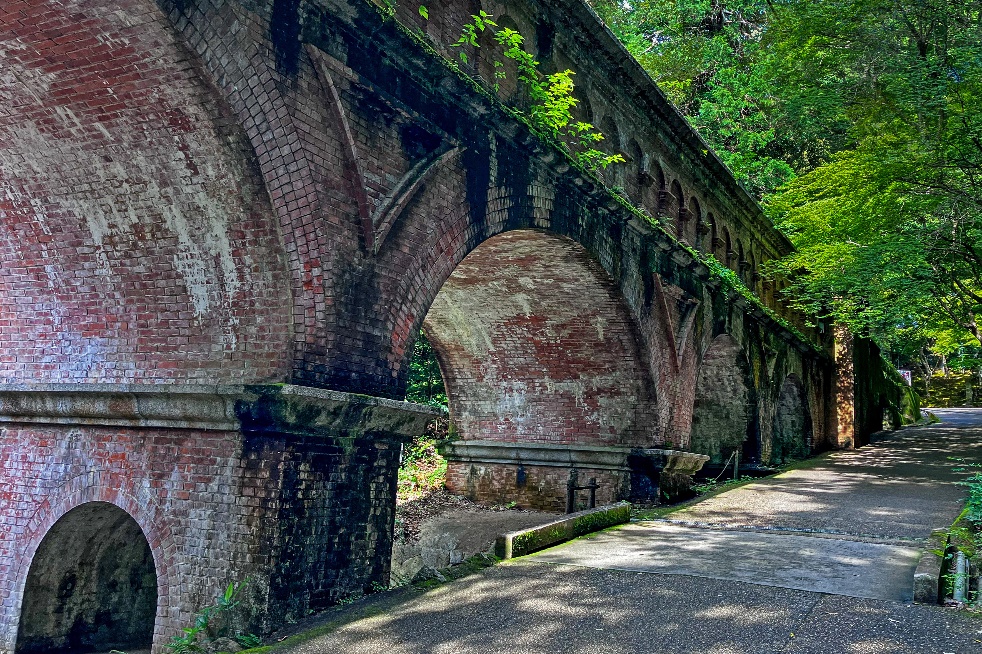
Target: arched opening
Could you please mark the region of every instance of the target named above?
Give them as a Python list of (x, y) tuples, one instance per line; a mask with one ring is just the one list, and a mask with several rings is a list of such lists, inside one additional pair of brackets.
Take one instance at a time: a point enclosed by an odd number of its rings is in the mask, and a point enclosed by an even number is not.
[(460, 263), (437, 294), (422, 327), (436, 351), (444, 377), (452, 420), (463, 452), (482, 452), (464, 463), (450, 463), (447, 486), (478, 501), (507, 502), (550, 510), (562, 510), (568, 474), (576, 466), (583, 482), (595, 476), (601, 485), (598, 502), (625, 497), (630, 475), (606, 448), (652, 447), (659, 444), (653, 388), (631, 317), (615, 283), (584, 247), (567, 238), (535, 230), (516, 230), (495, 236), (481, 244)]
[(75, 508), (59, 519), (44, 537), (31, 563), (24, 592), (16, 648), (16, 654), (31, 654), (47, 652), (97, 652), (115, 649), (131, 652), (150, 649), (157, 607), (158, 589), (153, 556), (147, 539), (137, 522), (126, 512), (112, 504), (101, 502), (90, 502)]
[(714, 214), (710, 212), (707, 217), (707, 221), (709, 228), (707, 239), (704, 250), (708, 254), (710, 254), (719, 259), (719, 244), (720, 240), (718, 231), (717, 220)]
[(731, 336), (724, 334), (715, 338), (703, 357), (697, 380), (693, 413), (691, 444), (693, 452), (709, 455), (712, 463), (724, 463), (736, 450), (740, 450), (741, 462), (759, 462), (759, 431), (756, 418), (756, 403), (746, 364), (740, 346)]
[(721, 262), (732, 270), (735, 266), (737, 255), (733, 248), (732, 238), (728, 229), (724, 229), (724, 238), (723, 249), (724, 258)]
[(775, 465), (780, 464), (792, 459), (801, 459), (810, 455), (813, 444), (812, 422), (803, 385), (797, 375), (791, 374), (785, 380), (781, 389), (776, 409), (770, 456), (770, 464)]
[(702, 250), (704, 250), (702, 242), (705, 234), (708, 230), (703, 217), (701, 207), (697, 199), (693, 196), (689, 202), (687, 214), (685, 240), (691, 244), (696, 246)]
[(644, 207), (653, 215), (658, 216), (662, 215), (665, 209), (667, 191), (665, 186), (666, 182), (665, 176), (661, 166), (648, 154), (647, 170), (645, 171), (650, 181), (645, 190), (642, 201)]
[(625, 175), (625, 189), (629, 197), (633, 202), (642, 203), (642, 192), (644, 172), (644, 157), (642, 148), (636, 139), (631, 139), (627, 147), (627, 155), (628, 161), (625, 167), (629, 169), (630, 173)]
[[(622, 154), (621, 132), (614, 117), (608, 114), (603, 119), (600, 126), (600, 131), (604, 137), (599, 146), (601, 150), (611, 155)], [(608, 184), (623, 191), (625, 183), (625, 164), (613, 164), (602, 171), (602, 176)]]
[(687, 215), (683, 193), (681, 186), (678, 181), (673, 181), (666, 199), (665, 213), (673, 222), (676, 236), (680, 239), (684, 238), (684, 229)]
[(746, 281), (749, 288), (757, 294), (761, 294), (758, 287), (759, 278), (756, 254), (751, 249), (748, 255), (746, 277)]

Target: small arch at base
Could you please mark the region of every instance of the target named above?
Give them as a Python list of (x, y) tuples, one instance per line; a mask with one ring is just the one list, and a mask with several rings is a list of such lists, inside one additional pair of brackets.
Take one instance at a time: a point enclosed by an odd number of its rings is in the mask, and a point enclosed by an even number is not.
[(153, 557), (149, 543), (138, 523), (126, 512), (113, 504), (102, 502), (89, 502), (72, 509), (56, 522), (44, 537), (31, 563), (24, 592), (15, 654), (41, 654), (55, 652), (107, 652), (114, 649), (131, 653), (150, 649), (157, 609), (158, 587)]

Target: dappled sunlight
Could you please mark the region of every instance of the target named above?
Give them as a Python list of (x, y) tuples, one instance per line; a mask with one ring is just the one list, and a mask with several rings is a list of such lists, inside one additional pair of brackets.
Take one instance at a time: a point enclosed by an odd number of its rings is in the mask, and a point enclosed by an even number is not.
[(868, 639), (849, 644), (847, 651), (859, 654), (894, 654), (897, 652), (898, 642), (887, 639), (877, 638), (875, 639)]
[(635, 654), (641, 652), (693, 652), (719, 654), (760, 654), (764, 652), (906, 654), (979, 651), (972, 639), (982, 640), (981, 628), (955, 612), (910, 603), (911, 580), (920, 552), (919, 535), (957, 515), (964, 490), (953, 483), (975, 469), (967, 467), (982, 454), (970, 431), (926, 429), (901, 431), (859, 451), (837, 453), (771, 479), (763, 479), (670, 514), (667, 520), (633, 523), (559, 546), (421, 593), (382, 615), (356, 620), (309, 644), (301, 654), (340, 652), (347, 654), (474, 654), (517, 650), (529, 654)]
[(761, 642), (781, 643), (795, 623), (803, 618), (814, 603), (810, 596), (797, 598), (791, 591), (704, 580), (694, 585), (690, 579), (526, 562), (496, 567), (427, 592), (381, 615), (358, 619), (304, 645), (304, 652), (343, 652), (350, 654), (397, 652), (406, 654), (517, 651), (539, 654), (559, 652), (628, 654), (645, 651), (659, 651), (666, 644), (675, 643), (678, 651), (729, 652), (733, 654), (757, 654)]
[(972, 464), (982, 463), (982, 441), (975, 430), (960, 428), (940, 428), (936, 425), (901, 430), (878, 438), (873, 444), (855, 451), (835, 452), (821, 459), (804, 463), (802, 467), (725, 492), (667, 515), (670, 520), (734, 527), (750, 526), (844, 534), (887, 539), (928, 537), (932, 529), (949, 525), (960, 512), (966, 491), (956, 483), (976, 472)]
[(731, 605), (719, 605), (695, 613), (693, 617), (721, 620), (732, 620), (741, 624), (768, 623), (778, 620), (783, 620), (789, 617), (789, 612), (784, 609), (778, 609), (759, 611), (753, 614), (747, 614), (742, 607)]
[(819, 592), (832, 592), (849, 596), (902, 600), (909, 599), (911, 577), (920, 552), (913, 547), (868, 543), (800, 535), (692, 528), (663, 523), (640, 523), (602, 534), (590, 541), (581, 541), (534, 555), (531, 560), (561, 564), (660, 574), (685, 575), (699, 578), (728, 579), (748, 583)]

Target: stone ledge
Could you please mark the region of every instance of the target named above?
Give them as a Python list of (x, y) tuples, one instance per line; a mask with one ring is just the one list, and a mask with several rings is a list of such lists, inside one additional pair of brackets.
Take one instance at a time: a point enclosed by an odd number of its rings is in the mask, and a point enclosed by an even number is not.
[(579, 467), (603, 470), (628, 471), (628, 457), (632, 452), (632, 448), (615, 446), (606, 447), (569, 444), (522, 443), (479, 440), (461, 440), (443, 444), (440, 448), (441, 454), (451, 461), (467, 463), (486, 464), (494, 463), (503, 464), (570, 468)]
[(487, 464), (491, 463), (568, 468), (577, 467), (616, 471), (630, 471), (629, 456), (640, 456), (650, 459), (655, 466), (666, 471), (688, 474), (698, 471), (710, 457), (689, 452), (654, 448), (636, 448), (620, 446), (591, 446), (576, 444), (523, 443), (480, 440), (462, 440), (445, 443), (440, 448), (441, 454), (453, 462)]
[(377, 432), (411, 437), (429, 421), (444, 413), (435, 408), (387, 399), (315, 388), (288, 385), (67, 384), (0, 384), (0, 423), (14, 423), (233, 431), (270, 431), (311, 435), (329, 431), (357, 437)]
[(632, 505), (626, 502), (614, 504), (569, 514), (558, 520), (537, 527), (505, 534), (498, 537), (495, 546), (495, 555), (501, 559), (509, 559), (528, 554), (562, 542), (616, 525), (629, 522)]

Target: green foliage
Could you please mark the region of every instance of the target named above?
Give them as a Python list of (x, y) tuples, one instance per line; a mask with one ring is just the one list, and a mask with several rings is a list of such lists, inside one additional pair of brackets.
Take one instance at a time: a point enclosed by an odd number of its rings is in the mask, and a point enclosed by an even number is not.
[(978, 2), (849, 2), (841, 14), (811, 5), (792, 13), (797, 19), (787, 29), (811, 50), (808, 66), (811, 75), (836, 74), (851, 86), (852, 98), (841, 110), (850, 122), (848, 133), (852, 143), (769, 199), (768, 210), (800, 249), (781, 264), (779, 271), (793, 278), (792, 292), (800, 306), (828, 315), (888, 343), (899, 325), (909, 337), (941, 343), (963, 341), (966, 333), (981, 341), (976, 316), (982, 307), (982, 210), (978, 182), (982, 167), (982, 115), (978, 110), (982, 94), (982, 27)]
[(733, 0), (726, 2), (703, 0), (648, 0), (626, 3), (615, 0), (595, 0), (593, 4), (604, 19), (694, 127), (703, 135), (740, 182), (757, 197), (785, 182), (793, 176), (790, 151), (795, 148), (787, 135), (798, 133), (798, 124), (791, 130), (792, 115), (784, 115), (779, 104), (780, 95), (768, 55), (772, 47), (767, 0)]
[(184, 629), (182, 635), (173, 637), (165, 646), (174, 654), (203, 654), (206, 650), (206, 642), (225, 637), (231, 637), (244, 648), (257, 647), (262, 641), (257, 635), (238, 632), (232, 633), (234, 609), (240, 604), (238, 597), (247, 582), (243, 581), (238, 583), (230, 583), (223, 593), (219, 595), (214, 604), (202, 608), (195, 616), (193, 626)]
[(423, 496), (432, 491), (442, 489), (446, 481), (447, 462), (436, 450), (437, 441), (431, 436), (427, 435), (416, 439), (406, 446), (403, 455), (403, 461), (398, 473), (398, 497), (401, 502), (406, 502)]
[(976, 474), (962, 482), (968, 489), (968, 497), (966, 503), (966, 507), (964, 516), (970, 521), (978, 525), (982, 525), (982, 474)]
[(708, 479), (701, 483), (692, 485), (692, 491), (697, 495), (704, 495), (730, 489), (744, 485), (752, 481), (756, 481), (756, 478), (748, 476), (743, 476), (738, 479), (729, 479), (719, 482), (719, 478), (713, 479)]
[[(626, 161), (622, 155), (606, 153), (591, 147), (603, 139), (603, 135), (590, 124), (574, 119), (572, 111), (578, 102), (574, 95), (573, 70), (567, 70), (545, 75), (539, 71), (539, 62), (524, 49), (524, 38), (518, 31), (505, 27), (500, 27), (487, 12), (482, 10), (471, 17), (472, 21), (464, 26), (460, 38), (451, 46), (460, 48), (459, 57), (464, 64), (468, 63), (468, 55), (462, 46), (481, 47), (479, 35), (486, 31), (490, 32), (495, 42), (502, 50), (502, 55), (517, 65), (517, 78), (529, 97), (530, 105), (527, 115), (532, 125), (539, 129), (556, 142), (571, 141), (579, 147), (573, 153), (581, 165), (589, 170), (595, 170)], [(496, 92), (500, 90), (500, 84), (507, 76), (501, 61), (494, 61), (494, 88)]]
[(445, 387), (436, 353), (423, 331), (420, 331), (415, 342), (412, 356), (409, 365), (406, 401), (446, 408), (448, 403)]
[(799, 250), (770, 269), (770, 274), (793, 282), (785, 294), (802, 310), (846, 324), (854, 331), (876, 338), (883, 346), (916, 359), (947, 341), (963, 344), (966, 335), (982, 343), (976, 317), (982, 309), (982, 53), (982, 5), (976, 0), (661, 0), (593, 0), (597, 10), (751, 193), (764, 200), (766, 210)]

